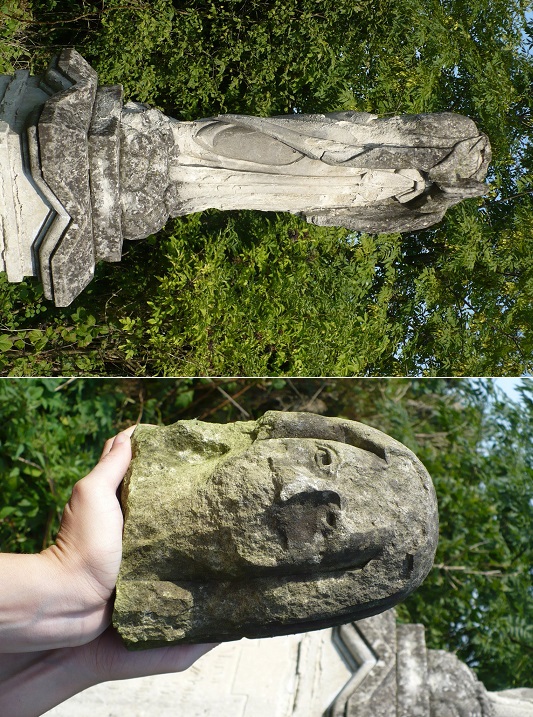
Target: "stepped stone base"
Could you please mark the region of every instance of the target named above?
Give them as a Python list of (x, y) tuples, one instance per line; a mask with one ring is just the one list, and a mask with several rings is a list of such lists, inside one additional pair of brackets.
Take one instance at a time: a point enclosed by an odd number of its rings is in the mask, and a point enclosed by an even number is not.
[(91, 211), (87, 135), (95, 100), (97, 75), (76, 51), (66, 51), (58, 58), (56, 70), (73, 85), (54, 95), (45, 103), (38, 124), (38, 135), (42, 175), (43, 179), (70, 216), (71, 221), (58, 243), (53, 246), (45, 240), (39, 250), (41, 272), (49, 281), (43, 281), (47, 298), (54, 298), (58, 306), (67, 306), (91, 280), (94, 274), (94, 249)]
[(6, 271), (9, 281), (17, 282), (28, 276), (38, 276), (42, 281), (46, 298), (54, 300), (57, 306), (68, 306), (93, 278), (96, 260), (120, 261), (122, 241), (119, 196), (119, 118), (122, 107), (122, 91), (120, 87), (97, 88), (97, 74), (74, 49), (66, 49), (56, 59), (42, 78), (32, 77), (25, 71), (16, 72), (13, 77), (0, 76), (0, 198), (0, 271)]
[(97, 87), (97, 74), (76, 50), (64, 49), (41, 78), (31, 77), (27, 71), (16, 72), (14, 76), (0, 76), (0, 271), (7, 271), (8, 281), (19, 282), (29, 276), (38, 276), (42, 282), (45, 296), (61, 307), (68, 306), (92, 280), (96, 261), (118, 262), (121, 258), (123, 239), (140, 239), (161, 229), (169, 217), (172, 194), (168, 172), (169, 158), (174, 150), (173, 121), (157, 111), (139, 103), (123, 104), (122, 86)]

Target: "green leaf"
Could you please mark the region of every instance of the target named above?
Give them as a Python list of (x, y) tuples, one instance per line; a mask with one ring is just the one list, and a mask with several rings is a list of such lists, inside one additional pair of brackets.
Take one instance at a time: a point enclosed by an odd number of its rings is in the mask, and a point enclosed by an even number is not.
[(13, 344), (13, 340), (10, 336), (6, 334), (2, 334), (1, 336), (0, 334), (0, 352), (6, 352), (10, 350), (12, 348)]

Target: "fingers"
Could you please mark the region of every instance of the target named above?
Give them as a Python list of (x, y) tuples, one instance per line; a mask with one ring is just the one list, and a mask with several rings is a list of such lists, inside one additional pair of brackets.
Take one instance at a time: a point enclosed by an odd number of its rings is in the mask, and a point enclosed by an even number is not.
[(138, 677), (178, 672), (188, 669), (194, 662), (219, 644), (215, 643), (172, 646), (138, 651), (128, 651), (114, 628), (110, 628), (90, 645), (84, 646), (91, 656), (89, 661), (93, 663), (93, 673), (97, 676), (96, 681), (127, 679)]
[(145, 676), (184, 671), (194, 664), (198, 659), (216, 647), (218, 643), (198, 644), (157, 648), (150, 650), (128, 654), (128, 662), (126, 668), (132, 676)]
[(106, 442), (102, 456), (92, 471), (74, 485), (71, 496), (64, 510), (60, 529), (55, 543), (61, 554), (63, 563), (76, 575), (78, 592), (91, 607), (91, 596), (98, 595), (99, 622), (96, 627), (99, 631), (108, 624), (108, 613), (102, 611), (102, 601), (109, 600), (115, 585), (121, 562), (123, 515), (117, 493), (118, 488), (128, 469), (132, 456), (130, 436), (136, 427), (132, 426)]

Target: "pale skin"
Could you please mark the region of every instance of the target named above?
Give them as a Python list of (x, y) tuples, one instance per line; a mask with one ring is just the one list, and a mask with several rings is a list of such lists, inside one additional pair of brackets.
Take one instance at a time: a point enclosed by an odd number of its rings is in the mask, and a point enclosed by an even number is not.
[(111, 626), (112, 599), (122, 556), (122, 514), (117, 496), (117, 490), (131, 460), (131, 427), (106, 442), (100, 461), (90, 473), (76, 484), (64, 512), (60, 530), (54, 545), (36, 555), (0, 554), (0, 712), (7, 717), (37, 717), (74, 694), (100, 682), (174, 672), (185, 670), (215, 645), (191, 645), (162, 648), (141, 652), (128, 652)]

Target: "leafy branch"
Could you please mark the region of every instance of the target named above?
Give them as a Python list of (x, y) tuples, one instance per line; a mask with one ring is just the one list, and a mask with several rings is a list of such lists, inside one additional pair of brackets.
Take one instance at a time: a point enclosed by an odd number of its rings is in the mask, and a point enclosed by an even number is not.
[[(91, 20), (103, 17), (113, 12), (122, 10), (139, 11), (151, 9), (149, 5), (141, 4), (131, 4), (112, 7), (72, 17), (64, 17), (58, 20), (51, 21), (39, 20), (10, 14), (0, 9), (0, 19), (1, 17), (28, 25), (45, 26), (62, 26), (75, 23), (82, 20)], [(185, 11), (175, 10), (176, 14), (185, 14)]]
[(497, 199), (491, 200), (497, 203), (504, 203), (523, 196), (528, 196), (533, 195), (533, 189), (531, 190), (524, 191), (511, 195), (508, 197)]
[(467, 566), (449, 566), (442, 563), (434, 564), (433, 568), (449, 572), (460, 572), (466, 575), (479, 575), (487, 577), (498, 577), (505, 578), (515, 576), (520, 574), (520, 572), (508, 573), (499, 569), (489, 570), (477, 570), (470, 568)]

